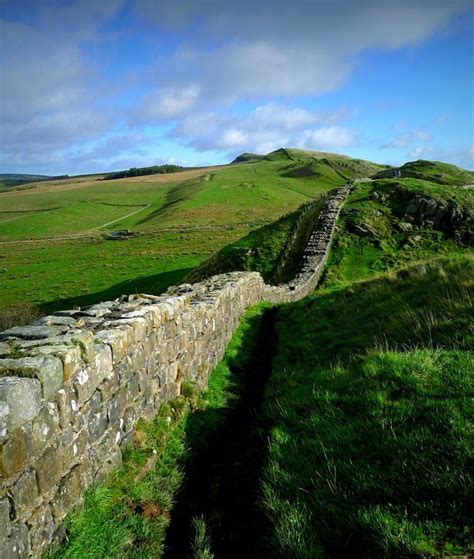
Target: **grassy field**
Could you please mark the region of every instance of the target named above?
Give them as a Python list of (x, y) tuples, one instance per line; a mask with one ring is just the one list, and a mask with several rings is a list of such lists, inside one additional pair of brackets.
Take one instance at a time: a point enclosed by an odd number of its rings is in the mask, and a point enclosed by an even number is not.
[[(184, 171), (179, 173), (106, 181), (99, 176), (41, 182), (24, 189), (0, 193), (0, 307), (25, 302), (40, 306), (42, 312), (109, 299), (124, 293), (143, 292), (159, 293), (180, 280), (197, 265), (217, 250), (253, 230), (296, 208), (310, 198), (335, 186), (334, 178), (310, 176), (298, 177), (286, 176), (289, 164), (294, 165), (299, 162), (284, 160), (263, 160), (255, 163)], [(104, 232), (126, 228), (138, 233), (134, 238), (121, 241), (104, 240)], [(343, 183), (344, 179), (339, 176), (336, 182)]]
[(275, 557), (295, 558), (322, 557), (440, 557), (474, 550), (469, 504), (474, 488), (468, 472), (473, 448), (472, 398), (474, 387), (472, 280), (474, 267), (471, 259), (439, 260), (337, 289), (328, 289), (280, 311), (277, 324), (278, 342), (273, 371), (266, 391), (266, 421), (272, 424), (269, 457), (263, 476), (262, 501), (272, 527), (267, 537)]
[[(260, 305), (246, 313), (222, 360), (210, 376), (209, 391), (199, 394), (185, 383), (180, 398), (163, 406), (155, 420), (137, 427), (134, 447), (128, 450), (122, 467), (100, 486), (86, 494), (84, 511), (69, 516), (65, 544), (50, 555), (55, 558), (177, 558), (210, 559), (254, 556), (263, 559), (416, 558), (445, 557), (474, 552), (470, 510), (474, 489), (468, 466), (472, 464), (474, 372), (473, 291), (474, 265), (470, 248), (455, 240), (455, 235), (431, 224), (406, 226), (405, 205), (414, 196), (430, 198), (465, 209), (473, 208), (472, 173), (448, 165), (413, 161), (401, 178), (360, 182), (345, 204), (320, 289), (304, 300), (277, 308)], [(91, 303), (134, 291), (157, 293), (180, 281), (214, 252), (198, 273), (204, 274), (237, 269), (259, 270), (269, 280), (297, 216), (295, 210), (304, 202), (354, 178), (378, 173), (383, 167), (350, 158), (288, 149), (262, 157), (247, 156), (237, 165), (110, 181), (88, 177), (43, 182), (30, 188), (0, 194), (0, 237), (1, 305), (32, 301), (43, 311)], [(124, 241), (106, 241), (103, 233), (127, 227), (138, 234)]]

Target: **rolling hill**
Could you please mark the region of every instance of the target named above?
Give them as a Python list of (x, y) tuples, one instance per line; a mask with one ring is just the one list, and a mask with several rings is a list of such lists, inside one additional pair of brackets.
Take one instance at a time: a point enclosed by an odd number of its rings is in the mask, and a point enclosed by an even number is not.
[[(272, 559), (307, 558), (326, 559), (380, 557), (418, 558), (467, 556), (474, 551), (469, 509), (473, 485), (468, 469), (471, 452), (473, 361), (472, 300), (473, 283), (472, 236), (473, 189), (468, 188), (473, 173), (446, 164), (418, 161), (404, 165), (400, 174), (370, 163), (339, 156), (284, 149), (262, 157), (247, 153), (220, 171), (212, 171), (166, 188), (161, 205), (141, 216), (143, 231), (157, 221), (171, 224), (177, 216), (200, 220), (202, 208), (219, 223), (216, 207), (230, 190), (234, 212), (254, 216), (250, 230), (227, 244), (193, 270), (183, 281), (196, 281), (213, 274), (239, 269), (259, 271), (269, 281), (278, 282), (274, 270), (298, 222), (302, 239), (292, 257), (296, 262), (308, 230), (299, 202), (322, 195), (337, 185), (358, 177), (340, 215), (332, 250), (320, 287), (304, 300), (274, 308), (263, 303), (249, 310), (233, 338), (221, 363), (212, 371), (207, 392), (199, 394), (192, 385), (185, 386), (179, 399), (163, 406), (156, 420), (138, 427), (137, 442), (121, 469), (98, 489), (87, 494), (84, 511), (70, 517), (67, 525), (68, 539), (53, 557), (102, 556), (100, 551), (113, 545), (117, 557), (139, 556), (182, 557), (191, 549), (191, 556), (208, 558), (252, 556)], [(260, 227), (256, 215), (264, 216), (260, 202), (273, 211), (277, 219)], [(151, 455), (157, 460), (144, 476), (136, 474), (148, 465)], [(290, 207), (278, 197), (295, 200)]]

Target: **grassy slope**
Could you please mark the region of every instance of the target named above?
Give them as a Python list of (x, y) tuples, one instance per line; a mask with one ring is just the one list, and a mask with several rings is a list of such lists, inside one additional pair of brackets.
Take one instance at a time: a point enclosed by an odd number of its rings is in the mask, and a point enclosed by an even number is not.
[(450, 164), (435, 161), (417, 160), (418, 161), (409, 162), (400, 167), (402, 178), (412, 178), (424, 180), (442, 185), (454, 186), (474, 184), (474, 172), (466, 170)]
[[(472, 392), (472, 358), (468, 351), (472, 344), (472, 264), (444, 234), (420, 252), (416, 243), (404, 252), (366, 238), (356, 272), (350, 277), (345, 244), (338, 242), (325, 281), (325, 289), (299, 303), (287, 306), (277, 314), (279, 341), (272, 374), (267, 390), (263, 425), (270, 426), (268, 463), (263, 478), (263, 507), (270, 521), (271, 557), (429, 557), (444, 549), (447, 553), (469, 549), (467, 506), (469, 481), (464, 472), (470, 449), (468, 437), (473, 435), (469, 417)], [(87, 495), (85, 512), (69, 520), (70, 540), (60, 557), (104, 557), (111, 547), (116, 557), (160, 557), (172, 499), (182, 480), (181, 465), (203, 451), (209, 438), (218, 433), (231, 410), (238, 406), (243, 388), (239, 372), (259, 348), (254, 338), (265, 308), (252, 309), (236, 333), (221, 363), (212, 374), (206, 402), (197, 404), (202, 413), (187, 413), (197, 405), (191, 387), (187, 388), (192, 403), (181, 401), (163, 409), (157, 420), (144, 430), (155, 432), (132, 452), (124, 468), (103, 487)], [(192, 523), (195, 530), (194, 557), (212, 557), (212, 520), (196, 515)], [(373, 264), (387, 252), (391, 254), (382, 269), (392, 270), (418, 258), (447, 254), (448, 259), (374, 277), (379, 268)], [(350, 197), (349, 208), (361, 214), (367, 206), (377, 211), (363, 186)], [(136, 482), (133, 475), (156, 448), (160, 456), (156, 467)], [(396, 230), (396, 217), (389, 215), (390, 228), (377, 230), (387, 236)], [(340, 237), (352, 235), (342, 219)], [(159, 506), (149, 518), (150, 502)], [(166, 416), (177, 419), (167, 425)]]
[(298, 216), (297, 211), (290, 214), (286, 215), (274, 222), (250, 233), (236, 242), (226, 246), (194, 270), (186, 277), (184, 281), (195, 282), (213, 275), (233, 271), (256, 271), (261, 273), (265, 280), (269, 281)]
[(280, 312), (278, 324), (279, 341), (273, 373), (267, 393), (266, 417), (274, 424), (270, 441), (270, 457), (264, 477), (264, 505), (274, 528), (270, 537), (276, 557), (430, 557), (457, 551), (473, 551), (468, 504), (473, 488), (466, 469), (472, 456), (472, 406), (474, 361), (468, 350), (473, 347), (472, 261), (466, 259), (459, 262), (439, 261), (343, 288), (323, 291)]
[[(271, 221), (331, 186), (312, 177), (301, 178), (283, 177), (285, 163), (265, 161), (216, 169), (188, 171), (172, 176), (152, 176), (110, 181), (99, 181), (88, 178), (44, 182), (29, 190), (0, 194), (0, 269), (6, 268), (0, 287), (0, 306), (20, 302), (40, 304), (48, 311), (77, 304), (82, 305), (137, 291), (160, 292), (181, 279), (194, 267), (216, 250), (242, 236), (263, 223)], [(125, 242), (103, 241), (103, 231), (129, 228), (139, 232), (139, 236)], [(141, 208), (145, 210), (101, 230), (103, 224)]]
[[(458, 244), (443, 232), (429, 227), (415, 228), (405, 231), (400, 224), (405, 222), (398, 201), (390, 199), (385, 203), (378, 202), (373, 196), (375, 192), (387, 194), (400, 187), (407, 192), (433, 198), (446, 200), (461, 205), (474, 205), (474, 193), (469, 190), (461, 190), (413, 179), (401, 179), (393, 180), (385, 179), (371, 182), (360, 183), (355, 191), (351, 193), (343, 209), (339, 223), (339, 231), (336, 235), (330, 257), (330, 264), (324, 281), (325, 285), (336, 284), (345, 284), (416, 261), (443, 255), (451, 255), (468, 253), (469, 249)], [(357, 226), (368, 226), (373, 233), (365, 236), (356, 230)]]
[[(473, 341), (472, 274), (474, 267), (467, 248), (454, 243), (445, 233), (428, 228), (403, 231), (397, 204), (376, 202), (373, 192), (386, 193), (400, 187), (417, 194), (467, 206), (472, 203), (472, 193), (420, 179), (404, 178), (363, 183), (351, 194), (343, 210), (322, 289), (312, 297), (283, 309), (278, 316), (278, 343), (274, 371), (268, 386), (266, 416), (274, 425), (270, 442), (270, 457), (264, 477), (263, 504), (273, 527), (270, 537), (275, 557), (430, 557), (474, 549), (473, 536), (469, 529), (468, 500), (474, 490), (467, 472), (472, 450)], [(355, 226), (369, 226), (372, 234), (364, 235), (355, 231)], [(408, 269), (402, 268), (420, 260), (427, 262)]]

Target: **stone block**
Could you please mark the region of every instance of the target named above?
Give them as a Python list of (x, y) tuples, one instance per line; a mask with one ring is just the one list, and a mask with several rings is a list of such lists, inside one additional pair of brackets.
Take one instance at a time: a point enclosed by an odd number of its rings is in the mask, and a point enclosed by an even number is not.
[(9, 536), (4, 540), (0, 540), (0, 557), (3, 559), (27, 559), (30, 555), (30, 550), (29, 533), (26, 524), (20, 522), (16, 522), (11, 524), (11, 530)]
[(0, 357), (8, 357), (8, 356), (12, 351), (12, 347), (8, 344), (4, 342), (0, 342)]
[[(8, 498), (0, 498), (0, 542), (5, 541), (9, 534), (11, 529), (10, 514), (10, 503)], [(1, 548), (1, 542), (0, 544), (0, 550)]]
[(0, 445), (4, 440), (8, 431), (8, 427), (7, 427), (9, 419), (9, 405), (5, 402), (0, 401)]
[(41, 386), (38, 380), (29, 378), (9, 377), (0, 377), (0, 403), (4, 404), (0, 413), (0, 427), (1, 431), (6, 430), (11, 431), (32, 419), (39, 413), (41, 396)]
[(32, 507), (38, 495), (38, 489), (34, 470), (30, 469), (24, 472), (10, 490), (11, 495), (13, 500), (15, 513), (16, 517), (21, 517), (25, 510), (27, 510)]
[(130, 398), (126, 387), (122, 387), (107, 403), (105, 407), (107, 409), (109, 425), (110, 424), (115, 426), (119, 425), (124, 413)]
[(67, 381), (69, 379), (75, 374), (84, 366), (84, 362), (81, 356), (81, 352), (79, 347), (75, 345), (51, 345), (49, 346), (43, 346), (37, 347), (31, 350), (32, 354), (37, 355), (52, 355), (57, 357), (63, 362), (63, 381)]
[(85, 460), (76, 466), (63, 478), (53, 499), (51, 505), (54, 520), (58, 522), (62, 521), (68, 512), (70, 512), (80, 500), (84, 491), (90, 484), (92, 480), (91, 469), (91, 465), (89, 461)]
[(120, 359), (128, 353), (134, 342), (134, 335), (132, 327), (124, 324), (122, 327), (115, 327), (102, 330), (96, 333), (95, 337), (96, 341), (107, 344), (111, 347), (114, 362)]
[(69, 425), (60, 432), (57, 438), (57, 442), (62, 462), (62, 473), (68, 471), (76, 460), (77, 448), (75, 454), (74, 449), (74, 438), (75, 434), (71, 426)]
[(103, 410), (95, 413), (89, 418), (88, 425), (88, 430), (90, 438), (90, 442), (95, 442), (102, 438), (108, 427), (108, 422), (107, 411)]
[(96, 352), (94, 364), (83, 369), (73, 377), (73, 382), (77, 395), (79, 404), (81, 404), (89, 399), (97, 388), (108, 374), (112, 371), (112, 354), (109, 346), (102, 344), (96, 344)]
[(59, 429), (59, 414), (57, 406), (52, 402), (47, 402), (41, 409), (38, 415), (32, 422), (32, 434), (33, 452), (38, 453), (44, 449), (56, 434)]
[(48, 448), (41, 458), (37, 461), (36, 466), (37, 478), (40, 495), (42, 495), (46, 493), (56, 485), (61, 477), (63, 472), (62, 448), (57, 445)]
[(36, 326), (32, 325), (26, 326), (17, 326), (4, 331), (0, 333), (0, 340), (12, 337), (28, 340), (44, 339), (56, 336), (62, 334), (69, 329), (68, 327), (62, 326), (55, 326), (51, 327), (39, 325)]
[(120, 448), (118, 444), (114, 444), (110, 447), (106, 446), (107, 450), (104, 452), (105, 449), (98, 449), (99, 455), (105, 457), (100, 467), (96, 473), (94, 479), (94, 483), (96, 484), (104, 482), (110, 474), (119, 467), (122, 463), (122, 453)]
[(30, 538), (31, 552), (33, 556), (40, 556), (42, 552), (52, 540), (56, 528), (49, 505), (43, 505), (35, 511), (27, 521), (30, 528)]
[(140, 391), (140, 375), (136, 373), (132, 373), (129, 378), (128, 381), (127, 386), (128, 390), (131, 400), (135, 400), (138, 395)]
[(88, 429), (84, 429), (76, 434), (72, 445), (72, 449), (75, 459), (77, 460), (84, 455), (88, 447), (90, 442), (89, 437), (90, 437)]
[(68, 384), (61, 387), (54, 395), (54, 401), (58, 408), (60, 424), (61, 428), (64, 428), (71, 422), (72, 418), (78, 410), (77, 397), (72, 387)]
[(36, 325), (53, 326), (57, 326), (58, 325), (63, 326), (67, 326), (72, 328), (76, 328), (81, 326), (82, 321), (74, 318), (70, 316), (65, 316), (52, 315), (48, 316), (42, 317), (35, 322)]
[(41, 383), (42, 395), (44, 399), (48, 400), (62, 383), (63, 371), (62, 363), (59, 358), (49, 355), (42, 357), (29, 357), (17, 359), (4, 359), (0, 360), (0, 372), (10, 373), (10, 376), (34, 378), (38, 379)]
[(117, 371), (118, 370), (114, 370), (105, 378), (99, 387), (99, 390), (102, 396), (102, 401), (108, 401), (117, 391), (120, 384), (120, 377)]
[(132, 430), (136, 422), (140, 417), (139, 410), (136, 409), (136, 406), (130, 406), (125, 412), (123, 416), (123, 420), (124, 422), (123, 427), (126, 433)]
[(112, 370), (113, 366), (112, 355), (112, 351), (109, 345), (105, 344), (101, 344), (96, 342), (95, 345), (95, 363), (98, 374), (101, 378), (106, 377)]
[(137, 372), (145, 366), (147, 356), (144, 349), (142, 345), (137, 345), (133, 351), (130, 355), (130, 372)]
[(32, 452), (31, 433), (26, 424), (11, 432), (6, 440), (0, 448), (0, 479), (7, 479), (24, 469), (32, 460)]

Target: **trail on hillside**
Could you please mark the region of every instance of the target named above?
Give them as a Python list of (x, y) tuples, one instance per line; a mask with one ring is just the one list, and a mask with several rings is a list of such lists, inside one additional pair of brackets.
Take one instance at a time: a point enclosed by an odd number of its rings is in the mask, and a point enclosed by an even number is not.
[(266, 386), (271, 372), (273, 355), (276, 339), (274, 326), (277, 309), (273, 308), (264, 312), (249, 358), (243, 366), (231, 369), (238, 379), (237, 401), (231, 409), (207, 409), (190, 415), (187, 431), (191, 446), (196, 422), (200, 431), (203, 424), (208, 426), (208, 433), (200, 435), (202, 440), (196, 453), (192, 447), (190, 461), (186, 464), (184, 485), (177, 497), (166, 539), (164, 557), (168, 559), (191, 557), (194, 534), (193, 521), (200, 518), (204, 521), (213, 557), (227, 559), (248, 557), (271, 558), (270, 551), (265, 548), (266, 519), (258, 507), (260, 475), (266, 462), (268, 425), (263, 424), (260, 413)]
[(133, 212), (127, 214), (116, 219), (106, 223), (99, 226), (98, 225), (98, 229), (101, 229), (111, 225), (119, 222), (138, 213), (143, 211), (151, 206), (151, 204), (146, 204), (148, 205), (143, 206), (138, 209), (133, 211)]

